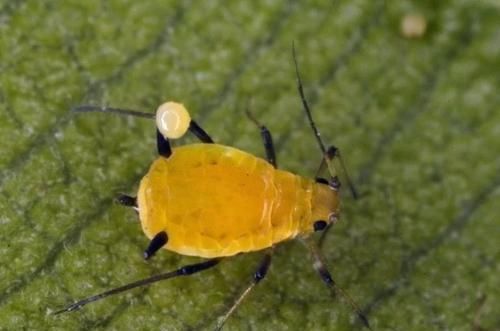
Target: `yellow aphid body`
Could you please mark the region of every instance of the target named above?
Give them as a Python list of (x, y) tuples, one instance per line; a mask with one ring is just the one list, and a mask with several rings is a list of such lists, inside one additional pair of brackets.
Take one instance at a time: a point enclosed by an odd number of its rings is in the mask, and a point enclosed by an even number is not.
[(140, 218), (144, 232), (150, 239), (163, 230), (168, 234), (168, 242), (163, 248), (182, 254), (209, 258), (234, 255), (238, 253), (264, 249), (284, 240), (290, 239), (300, 234), (312, 233), (314, 221), (321, 219), (329, 220), (337, 215), (339, 206), (337, 193), (328, 186), (275, 168), (264, 160), (242, 151), (231, 147), (216, 144), (194, 144), (175, 148), (169, 158), (159, 157), (152, 165), (146, 176), (142, 179), (137, 199)]

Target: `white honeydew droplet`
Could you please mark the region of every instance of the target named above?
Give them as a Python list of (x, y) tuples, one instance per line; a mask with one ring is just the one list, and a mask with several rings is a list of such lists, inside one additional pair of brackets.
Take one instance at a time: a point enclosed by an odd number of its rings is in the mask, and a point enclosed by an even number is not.
[(186, 132), (188, 130), (191, 119), (189, 114), (184, 105), (179, 103), (173, 102), (166, 102), (158, 107), (156, 114), (156, 124), (158, 129), (164, 137), (172, 139), (177, 139), (183, 136)]

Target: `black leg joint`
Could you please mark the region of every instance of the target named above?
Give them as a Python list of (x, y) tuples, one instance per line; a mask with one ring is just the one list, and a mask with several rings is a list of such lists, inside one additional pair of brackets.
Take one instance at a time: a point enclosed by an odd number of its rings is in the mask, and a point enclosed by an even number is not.
[(336, 176), (330, 179), (329, 185), (333, 190), (338, 191), (340, 189), (341, 185), (341, 183), (338, 177), (339, 176)]
[(261, 132), (261, 136), (264, 143), (264, 145), (268, 162), (274, 166), (275, 168), (277, 167), (276, 160), (275, 151), (272, 136), (270, 132), (265, 126), (260, 126)]
[(172, 152), (169, 141), (164, 137), (158, 129), (156, 130), (157, 134), (157, 146), (158, 154), (163, 157), (168, 158), (172, 153)]
[(264, 146), (266, 154), (267, 161), (275, 168), (277, 167), (276, 157), (274, 147), (272, 136), (270, 132), (266, 126), (260, 124), (258, 120), (253, 116), (249, 109), (246, 109), (246, 113), (249, 119), (259, 128), (261, 132), (261, 136)]
[(183, 267), (178, 270), (178, 274), (183, 276), (187, 276), (209, 268), (214, 266), (220, 262), (220, 259), (215, 258), (201, 263), (189, 265)]
[(189, 126), (189, 130), (199, 139), (204, 143), (214, 143), (214, 142), (210, 136), (193, 120), (191, 120)]
[(160, 249), (167, 243), (168, 239), (167, 232), (163, 231), (155, 235), (152, 240), (151, 240), (149, 245), (145, 251), (143, 256), (146, 261), (150, 258)]
[(332, 159), (337, 156), (338, 156), (339, 152), (338, 148), (332, 145), (328, 148), (326, 153), (328, 158), (331, 159)]
[(137, 202), (136, 197), (132, 197), (127, 195), (122, 195), (124, 194), (120, 195), (116, 198), (116, 202), (124, 206), (131, 207), (137, 207)]
[(329, 185), (329, 183), (327, 179), (320, 177), (316, 177), (318, 178), (315, 178), (316, 183), (320, 183), (322, 184)]
[(328, 270), (327, 271), (324, 267), (320, 267), (318, 270), (319, 273), (323, 281), (328, 285), (334, 285), (335, 283), (330, 274)]
[(267, 254), (269, 255), (266, 255), (261, 263), (258, 268), (254, 275), (254, 279), (255, 283), (257, 283), (261, 281), (266, 275), (270, 265), (271, 259), (271, 255)]

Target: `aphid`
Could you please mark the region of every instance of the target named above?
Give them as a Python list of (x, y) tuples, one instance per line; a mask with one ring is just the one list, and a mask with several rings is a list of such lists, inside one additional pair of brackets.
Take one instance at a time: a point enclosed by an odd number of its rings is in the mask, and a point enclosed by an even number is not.
[[(156, 119), (157, 147), (159, 155), (141, 181), (137, 197), (122, 195), (117, 199), (122, 205), (133, 207), (138, 211), (143, 230), (150, 242), (144, 253), (144, 259), (150, 259), (161, 247), (179, 254), (208, 258), (202, 262), (184, 266), (176, 270), (133, 282), (78, 301), (54, 313), (59, 314), (76, 310), (87, 304), (124, 291), (174, 277), (191, 275), (216, 266), (221, 260), (239, 253), (264, 250), (264, 255), (247, 288), (241, 293), (223, 316), (218, 319), (216, 330), (220, 330), (225, 322), (250, 292), (267, 274), (275, 246), (286, 240), (298, 238), (307, 245), (312, 257), (313, 266), (332, 294), (339, 294), (346, 299), (365, 326), (370, 329), (368, 320), (348, 294), (337, 286), (327, 268), (317, 243), (310, 235), (315, 231), (325, 231), (339, 219), (339, 192), (340, 182), (336, 174), (335, 160), (350, 182), (339, 152), (335, 147), (325, 148), (311, 115), (303, 90), (294, 49), (293, 56), (296, 72), (298, 89), (305, 112), (323, 156), (320, 169), (327, 165), (330, 179), (309, 179), (278, 169), (271, 132), (247, 111), (249, 118), (259, 127), (266, 153), (266, 160), (257, 157), (232, 147), (215, 144), (208, 134), (191, 118), (182, 104), (167, 102), (159, 107), (156, 115), (127, 110), (104, 107), (86, 106), (77, 107), (77, 111), (110, 112)], [(186, 145), (172, 149), (168, 140), (180, 137), (187, 131), (193, 133), (202, 143)], [(353, 194), (355, 189), (350, 185)]]

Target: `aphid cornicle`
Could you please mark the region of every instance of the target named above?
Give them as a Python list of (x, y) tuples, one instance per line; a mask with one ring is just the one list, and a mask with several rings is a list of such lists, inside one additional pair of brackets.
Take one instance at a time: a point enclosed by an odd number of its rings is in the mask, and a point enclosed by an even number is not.
[[(327, 180), (321, 178), (313, 180), (277, 169), (275, 153), (270, 132), (248, 113), (249, 117), (260, 129), (266, 153), (266, 160), (260, 158), (232, 147), (214, 143), (212, 139), (191, 117), (182, 104), (169, 102), (160, 106), (155, 115), (133, 111), (105, 107), (83, 106), (77, 107), (76, 111), (91, 111), (110, 112), (145, 117), (156, 118), (157, 146), (159, 155), (141, 181), (137, 197), (122, 195), (117, 199), (121, 204), (135, 208), (138, 212), (143, 230), (150, 242), (143, 255), (147, 260), (162, 248), (184, 255), (209, 258), (205, 261), (182, 267), (176, 270), (131, 283), (79, 301), (59, 311), (54, 314), (76, 310), (87, 304), (111, 295), (173, 277), (190, 275), (213, 267), (225, 258), (240, 253), (264, 250), (264, 256), (248, 286), (237, 298), (234, 303), (217, 322), (216, 329), (220, 329), (228, 318), (247, 295), (267, 274), (274, 248), (280, 242), (298, 237), (308, 246), (313, 260), (313, 265), (331, 292), (342, 295), (350, 304), (365, 326), (370, 329), (367, 319), (347, 293), (337, 286), (327, 268), (316, 242), (309, 236), (312, 232), (326, 230), (339, 218), (339, 181), (332, 161), (336, 159), (347, 176), (337, 148), (326, 149), (315, 126), (304, 94), (294, 51), (293, 53), (299, 92), (309, 122), (323, 155), (322, 166), (327, 165), (331, 178)], [(178, 139), (188, 131), (196, 135), (203, 142), (171, 148), (169, 139)]]

